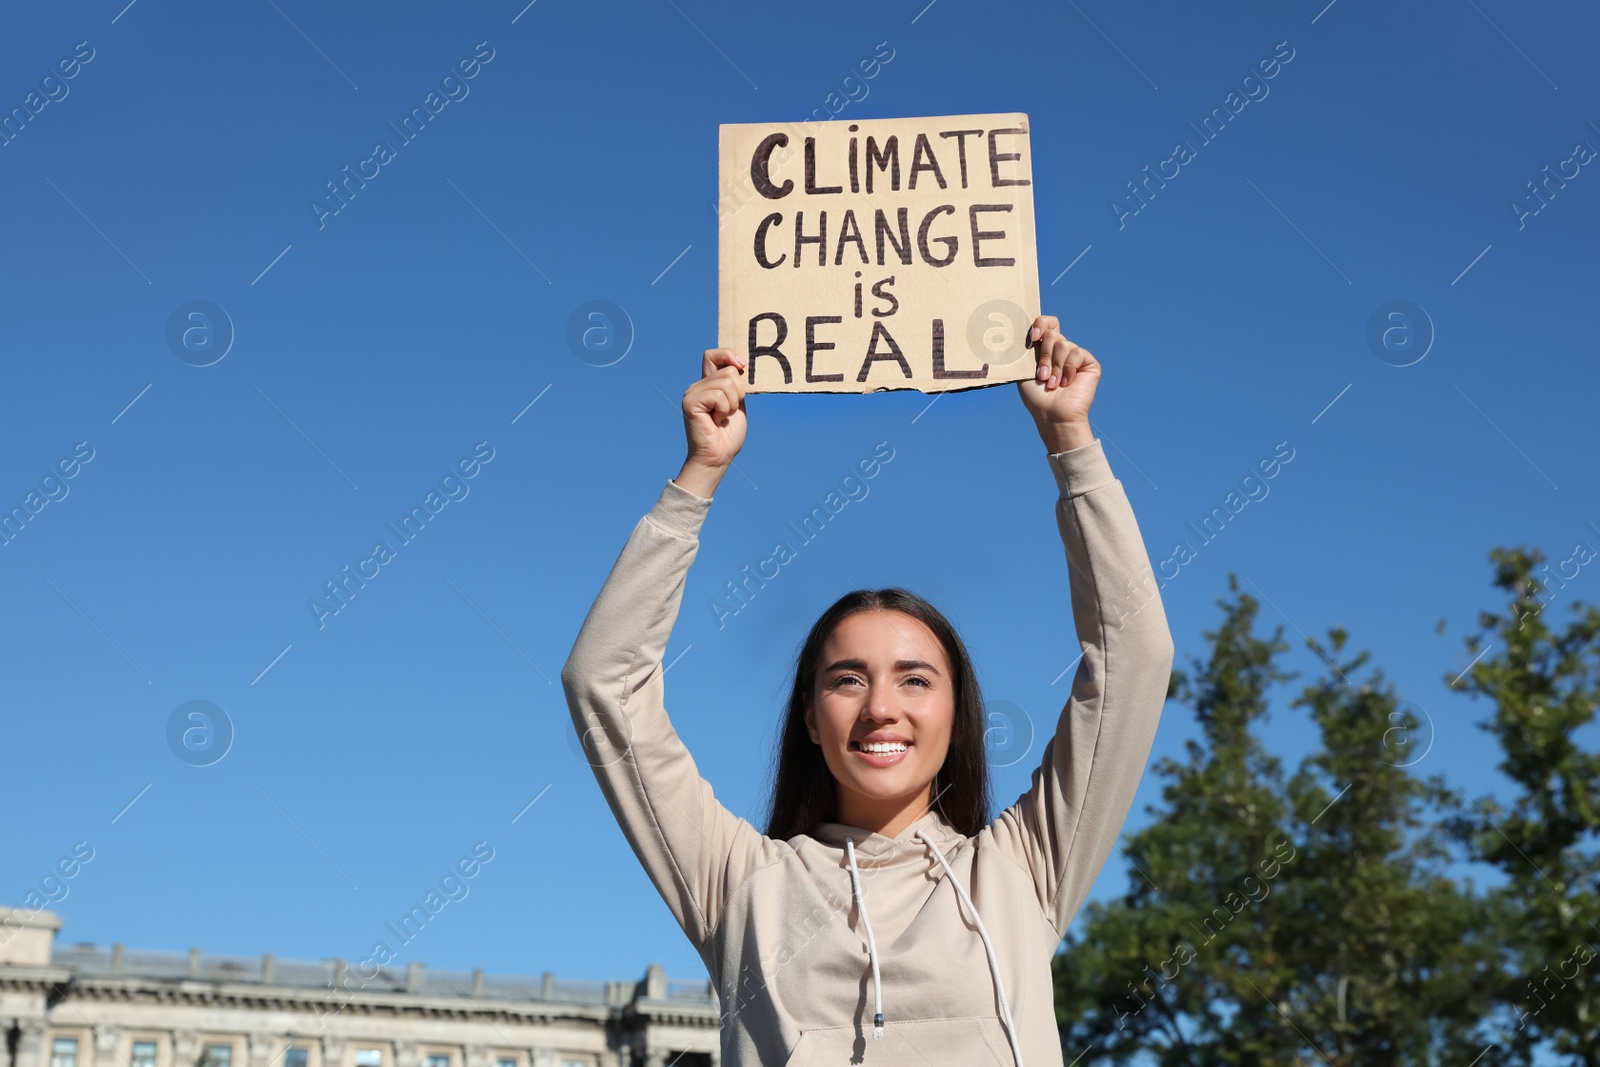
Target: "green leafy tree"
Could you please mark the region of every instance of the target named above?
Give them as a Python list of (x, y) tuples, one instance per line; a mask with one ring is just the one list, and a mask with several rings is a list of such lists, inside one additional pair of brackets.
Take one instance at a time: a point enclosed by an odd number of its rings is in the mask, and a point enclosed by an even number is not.
[[(1600, 610), (1573, 600), (1564, 626), (1552, 619), (1550, 606), (1565, 593), (1566, 574), (1551, 575), (1539, 550), (1499, 549), (1491, 551), (1496, 587), (1509, 595), (1506, 613), (1480, 613), (1480, 633), (1464, 638), (1473, 665), (1457, 678), (1447, 678), (1456, 689), (1490, 700), (1494, 710), (1483, 728), (1496, 738), (1504, 755), (1499, 767), (1514, 787), (1507, 804), (1480, 795), (1453, 825), (1477, 858), (1503, 871), (1506, 883), (1490, 895), (1511, 914), (1510, 964), (1498, 989), (1500, 1062), (1532, 1063), (1539, 1047), (1556, 1054), (1566, 1063), (1600, 1067), (1600, 930), (1600, 753), (1581, 744), (1580, 731), (1594, 723), (1600, 693)], [(1596, 555), (1581, 542), (1564, 563), (1580, 568)]]
[(1187, 744), (1185, 760), (1159, 760), (1153, 771), (1165, 780), (1161, 817), (1128, 839), (1125, 852), (1133, 868), (1127, 895), (1118, 901), (1091, 904), (1055, 964), (1058, 1013), (1068, 1060), (1090, 1047), (1089, 1059), (1125, 1062), (1138, 1055), (1161, 1065), (1291, 1062), (1291, 1044), (1272, 1032), (1258, 1032), (1243, 1059), (1219, 1059), (1217, 1045), (1230, 1037), (1229, 1015), (1238, 1011), (1238, 998), (1226, 982), (1236, 969), (1225, 960), (1270, 957), (1270, 938), (1262, 908), (1283, 865), (1274, 848), (1289, 839), (1287, 801), (1280, 762), (1265, 751), (1252, 728), (1267, 715), (1269, 689), (1288, 677), (1275, 662), (1287, 648), (1280, 631), (1263, 640), (1253, 632), (1259, 604), (1246, 593), (1223, 607), (1222, 625), (1204, 635), (1211, 645), (1209, 661), (1175, 673), (1169, 696), (1193, 707), (1201, 737)]
[[(1128, 838), (1126, 853), (1135, 870), (1124, 898), (1090, 907), (1055, 964), (1058, 1015), (1067, 1060), (1086, 1051), (1085, 1062), (1148, 1062), (1162, 1065), (1419, 1064), (1471, 1058), (1483, 1045), (1473, 1035), (1488, 1008), (1497, 948), (1483, 903), (1448, 878), (1449, 848), (1431, 816), (1448, 801), (1444, 785), (1411, 775), (1412, 749), (1401, 741), (1418, 728), (1380, 672), (1358, 685), (1351, 677), (1371, 659), (1364, 651), (1339, 664), (1313, 644), (1330, 669), (1289, 705), (1306, 708), (1322, 742), (1289, 781), (1255, 734), (1276, 684), (1294, 678), (1276, 665), (1287, 648), (1280, 627), (1267, 639), (1253, 633), (1259, 605), (1229, 576), (1234, 601), (1220, 601), (1224, 622), (1204, 635), (1211, 644), (1209, 659), (1175, 675), (1171, 695), (1193, 708), (1202, 737), (1188, 744), (1185, 761), (1162, 760), (1153, 771), (1166, 780), (1156, 820)], [(1335, 657), (1342, 653), (1347, 635), (1336, 629), (1328, 637)]]
[(1305, 708), (1319, 731), (1322, 748), (1308, 757), (1289, 785), (1303, 844), (1279, 909), (1272, 913), (1279, 967), (1254, 980), (1274, 1006), (1278, 1026), (1291, 1028), (1336, 1065), (1397, 1065), (1470, 1062), (1485, 1047), (1477, 1032), (1491, 1009), (1499, 947), (1492, 909), (1467, 885), (1458, 885), (1450, 871), (1455, 858), (1444, 825), (1445, 815), (1460, 806), (1441, 775), (1425, 781), (1409, 771), (1424, 760), (1431, 733), (1426, 716), (1402, 702), (1380, 669), (1358, 678), (1372, 656), (1364, 650), (1340, 662), (1348, 634), (1337, 627), (1328, 632), (1331, 655), (1313, 644), (1330, 669), (1290, 705)]

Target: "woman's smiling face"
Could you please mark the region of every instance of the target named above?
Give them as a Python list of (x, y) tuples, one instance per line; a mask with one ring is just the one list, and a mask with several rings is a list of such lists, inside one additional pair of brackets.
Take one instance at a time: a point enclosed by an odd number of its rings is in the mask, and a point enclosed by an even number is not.
[(948, 659), (938, 638), (923, 622), (901, 612), (876, 610), (856, 613), (839, 622), (825, 642), (807, 698), (806, 725), (838, 784), (838, 822), (874, 830), (897, 821), (913, 806), (912, 820), (932, 805), (932, 781), (948, 755), (955, 709), (955, 690)]

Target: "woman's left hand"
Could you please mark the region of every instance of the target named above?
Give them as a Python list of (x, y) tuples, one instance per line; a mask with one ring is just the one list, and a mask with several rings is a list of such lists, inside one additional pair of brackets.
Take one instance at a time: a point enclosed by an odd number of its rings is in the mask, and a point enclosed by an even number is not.
[(1061, 336), (1056, 316), (1040, 315), (1034, 321), (1030, 334), (1035, 351), (1037, 366), (1035, 378), (1017, 382), (1021, 399), (1034, 420), (1046, 447), (1053, 453), (1085, 446), (1095, 440), (1089, 425), (1089, 412), (1102, 372), (1101, 365), (1090, 352)]

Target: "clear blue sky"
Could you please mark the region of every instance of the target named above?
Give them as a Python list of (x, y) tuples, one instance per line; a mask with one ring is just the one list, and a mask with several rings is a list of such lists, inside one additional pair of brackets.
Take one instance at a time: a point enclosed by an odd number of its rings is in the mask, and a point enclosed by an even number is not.
[[(78, 840), (95, 848), (60, 904), (66, 941), (353, 961), (480, 839), (495, 855), (400, 957), (449, 968), (626, 979), (658, 960), (675, 976), (705, 973), (616, 829), (587, 765), (573, 752), (558, 673), (586, 609), (627, 535), (683, 457), (677, 401), (715, 340), (717, 124), (798, 119), (826, 101), (882, 41), (894, 52), (840, 118), (1022, 111), (1031, 116), (1042, 307), (1105, 363), (1096, 421), (1156, 563), (1280, 441), (1295, 458), (1163, 591), (1181, 661), (1202, 652), (1232, 569), (1284, 624), (1307, 682), (1319, 664), (1294, 635), (1344, 625), (1438, 728), (1423, 764), (1473, 792), (1493, 787), (1495, 750), (1474, 724), (1488, 708), (1446, 694), (1440, 676), (1467, 666), (1460, 639), (1492, 597), (1488, 548), (1521, 543), (1561, 560), (1580, 538), (1600, 547), (1592, 426), (1600, 170), (1572, 158), (1600, 146), (1595, 15), (1575, 4), (1306, 2), (1223, 5), (935, 1), (755, 5), (694, 0), (317, 6), (291, 0), (215, 4), (112, 1), (18, 9), (0, 39), (0, 108), (39, 106), (0, 149), (5, 225), (0, 503), (18, 506), (80, 441), (94, 451), (0, 552), (6, 618), (0, 655), (0, 902), (17, 903)], [(850, 585), (909, 585), (948, 610), (973, 647), (986, 691), (1052, 730), (1076, 647), (1045, 455), (1013, 387), (948, 396), (927, 412), (921, 395), (752, 398), (750, 441), (711, 511), (670, 650), (669, 709), (705, 773), (734, 812), (758, 815), (785, 672), (809, 622)], [(895, 459), (748, 607), (719, 630), (706, 603), (882, 440)], [(306, 604), (483, 440), (494, 452), (457, 499), (320, 630)], [(427, 127), (322, 226), (308, 204), (482, 43), (491, 58)], [(603, 368), (576, 358), (565, 340), (569, 315), (590, 299), (623, 307), (637, 332), (627, 357)], [(236, 735), (219, 763), (188, 766), (167, 745), (168, 719), (193, 699), (224, 708)], [(225, 357), (178, 359), (166, 336), (171, 316), (195, 299), (221, 307), (235, 333)], [(1421, 362), (1374, 354), (1367, 322), (1394, 299), (1423, 308), (1436, 336)], [(1110, 201), (1184, 139), (1196, 153), (1138, 214), (1118, 220)], [(1256, 95), (1208, 145), (1189, 128), (1236, 90)], [(1573, 175), (1535, 215), (1509, 206), (1545, 169)], [(1291, 759), (1308, 741), (1301, 711), (1277, 710), (1270, 743)], [(1001, 804), (1024, 789), (1044, 737), (996, 777)], [(1180, 754), (1191, 715), (1169, 704), (1156, 752)], [(1587, 567), (1556, 602), (1600, 599), (1600, 570)], [(1283, 41), (1294, 56), (1269, 82), (1240, 84)], [(1096, 894), (1121, 891), (1126, 869), (1114, 857)], [(1159, 785), (1147, 777), (1131, 826)]]

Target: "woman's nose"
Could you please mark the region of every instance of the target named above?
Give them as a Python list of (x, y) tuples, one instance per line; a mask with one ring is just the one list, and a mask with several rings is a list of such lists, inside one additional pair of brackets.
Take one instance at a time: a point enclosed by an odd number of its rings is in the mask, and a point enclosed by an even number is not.
[(892, 702), (894, 697), (889, 692), (881, 690), (871, 690), (863, 706), (863, 716), (874, 721), (893, 721), (897, 719), (898, 715)]

